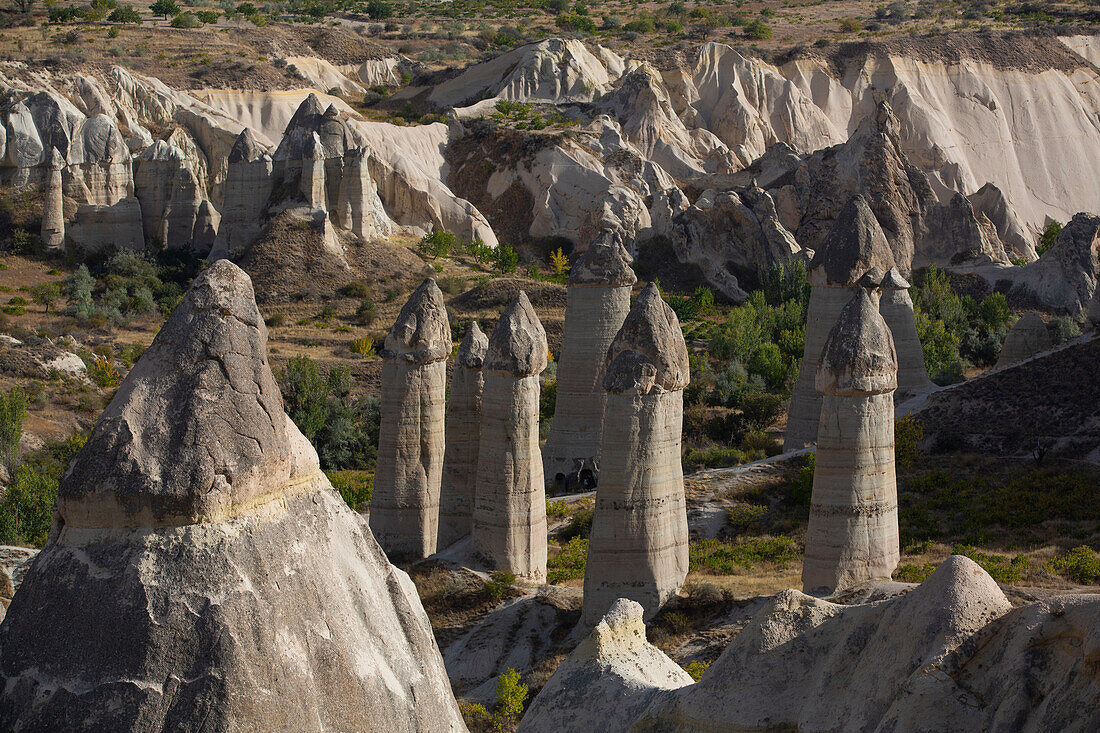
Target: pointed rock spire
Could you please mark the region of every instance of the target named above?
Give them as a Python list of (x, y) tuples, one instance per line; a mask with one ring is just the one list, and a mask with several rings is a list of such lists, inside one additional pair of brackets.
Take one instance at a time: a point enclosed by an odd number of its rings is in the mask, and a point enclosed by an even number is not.
[(885, 291), (907, 290), (912, 286), (902, 275), (896, 266), (890, 268), (881, 281), (881, 288)]
[(821, 247), (819, 247), (811, 264), (811, 270), (823, 266), (827, 282), (835, 284), (854, 285), (869, 270), (876, 267), (885, 272), (894, 266), (892, 249), (866, 199), (863, 195), (857, 195), (850, 200), (841, 211)]
[(827, 339), (817, 374), (816, 385), (818, 391), (827, 394), (875, 394), (893, 391), (897, 386), (897, 358), (890, 330), (880, 314), (876, 297), (867, 289), (861, 288), (845, 307)]
[(626, 249), (619, 233), (607, 230), (593, 241), (570, 270), (569, 286), (583, 286), (587, 285), (609, 287), (622, 287), (631, 286), (638, 280), (630, 265), (633, 261)]
[(481, 330), (477, 322), (472, 321), (458, 349), (455, 361), (456, 365), (470, 369), (480, 369), (483, 365), (489, 342), (487, 335)]
[(284, 488), (291, 467), (282, 397), (268, 366), (265, 329), (248, 275), (227, 260), (220, 260), (199, 276), (135, 367), (131, 370), (62, 481), (58, 499), (59, 518), (68, 526), (100, 527), (123, 526), (157, 526), (222, 520), (257, 500), (265, 492)]
[(299, 106), (286, 128), (284, 135), (292, 130), (300, 128), (318, 129), (325, 111), (315, 93), (310, 93)]
[(505, 311), (490, 337), (484, 363), (484, 370), (504, 373), (517, 377), (539, 375), (547, 366), (548, 348), (545, 331), (526, 293), (521, 290)]
[(672, 391), (682, 389), (689, 383), (689, 370), (687, 349), (677, 316), (661, 297), (656, 285), (650, 283), (639, 296), (608, 351), (608, 364), (604, 382), (605, 389), (615, 394), (634, 390), (644, 395), (655, 390)]
[(415, 290), (403, 307), (397, 319), (386, 336), (382, 357), (425, 364), (444, 360), (449, 356), (452, 344), (449, 323), (442, 293), (434, 279), (428, 278)]
[(251, 129), (246, 127), (240, 133), (234, 143), (230, 151), (228, 158), (228, 163), (250, 162), (260, 157), (267, 152), (263, 146), (259, 144)]

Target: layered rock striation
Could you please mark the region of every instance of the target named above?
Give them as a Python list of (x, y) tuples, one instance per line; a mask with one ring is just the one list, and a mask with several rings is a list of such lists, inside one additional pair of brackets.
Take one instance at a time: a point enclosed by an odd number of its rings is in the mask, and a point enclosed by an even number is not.
[(604, 468), (596, 499), (584, 581), (583, 623), (594, 626), (618, 598), (627, 598), (642, 605), (649, 619), (680, 589), (688, 571), (688, 528), (681, 458), (683, 391), (689, 381), (688, 352), (676, 314), (661, 298), (656, 286), (651, 283), (641, 294), (607, 352), (604, 387), (607, 391), (603, 445)]
[(441, 550), (470, 535), (480, 443), (481, 414), (484, 380), (482, 370), (488, 346), (488, 339), (475, 321), (471, 324), (459, 347), (455, 360), (446, 415), (445, 437), (446, 441), (442, 473), (437, 548)]
[(442, 294), (434, 280), (428, 278), (411, 295), (388, 334), (383, 352), (382, 396), (378, 459), (370, 511), (370, 527), (390, 559), (405, 561), (425, 558), (436, 551), (441, 483), (445, 446), (446, 362), (452, 347), (450, 328)]
[(894, 461), (894, 391), (897, 386), (897, 358), (890, 330), (878, 310), (878, 291), (873, 281), (859, 291), (845, 307), (827, 339), (816, 379), (816, 387), (823, 395), (802, 577), (804, 593), (827, 594), (872, 580), (889, 580), (900, 557), (897, 492)]
[(565, 481), (590, 488), (598, 480), (605, 394), (603, 380), (607, 350), (630, 310), (630, 292), (636, 278), (630, 266), (631, 259), (617, 233), (606, 232), (590, 245), (573, 266), (569, 278), (563, 343), (558, 365), (558, 378), (554, 416), (549, 436), (543, 448), (544, 476), (548, 481)]
[(491, 568), (506, 571), (528, 580), (541, 581), (546, 578), (547, 538), (545, 507), (545, 489), (539, 445), (539, 376), (546, 366), (548, 349), (545, 332), (526, 294), (522, 290), (507, 308), (491, 334), (483, 367), (484, 381), (476, 487), (473, 511), (472, 552)]
[(917, 332), (913, 302), (908, 292), (910, 285), (895, 266), (889, 270), (881, 283), (882, 291), (880, 302), (880, 312), (891, 332), (898, 359), (898, 386), (894, 396), (896, 402), (925, 391), (933, 386), (928, 374), (924, 359), (923, 348)]
[(48, 542), (28, 570), (0, 628), (0, 727), (10, 730), (324, 730), (465, 731), (426, 617), (409, 577), (389, 564), (362, 519), (346, 506), (320, 471), (315, 451), (288, 418), (266, 358), (266, 332), (246, 274), (224, 260), (202, 273), (128, 376), (63, 479)]

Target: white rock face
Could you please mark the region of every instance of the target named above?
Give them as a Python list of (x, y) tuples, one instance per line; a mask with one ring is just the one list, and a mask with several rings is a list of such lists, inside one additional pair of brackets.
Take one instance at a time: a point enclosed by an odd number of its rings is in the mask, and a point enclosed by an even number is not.
[(999, 368), (1024, 360), (1038, 353), (1052, 348), (1053, 344), (1045, 323), (1039, 314), (1034, 311), (1027, 311), (1013, 326), (1008, 333), (995, 366)]
[[(170, 249), (193, 249), (197, 234), (201, 234), (202, 225), (199, 221), (199, 213), (204, 201), (204, 191), (193, 169), (190, 160), (182, 149), (164, 141), (157, 141), (142, 152), (135, 163), (135, 193), (141, 203), (144, 235), (147, 241), (158, 241), (164, 247)], [(209, 242), (205, 251), (197, 250), (197, 254), (205, 256), (209, 251)]]
[(602, 385), (607, 351), (630, 309), (630, 292), (636, 278), (630, 266), (631, 259), (617, 234), (607, 232), (587, 248), (570, 272), (562, 350), (558, 362), (557, 396), (551, 430), (542, 451), (545, 478), (550, 482), (568, 478), (575, 485), (583, 473), (591, 483), (598, 479), (605, 393)]
[(879, 290), (860, 288), (843, 310), (825, 342), (815, 386), (823, 396), (802, 578), (804, 593), (827, 594), (874, 580), (889, 580), (900, 558), (897, 493), (894, 462), (894, 391), (897, 386), (897, 357), (889, 328), (879, 312)]
[(894, 397), (896, 403), (932, 387), (925, 364), (923, 351), (916, 328), (913, 304), (908, 292), (909, 284), (895, 267), (890, 269), (882, 283), (882, 293), (880, 301), (880, 312), (891, 332), (898, 360), (897, 389)]
[(655, 285), (650, 284), (638, 299), (608, 351), (603, 386), (607, 391), (602, 452), (603, 469), (596, 499), (584, 581), (583, 623), (594, 626), (618, 598), (628, 598), (644, 606), (646, 619), (652, 617), (680, 588), (688, 572), (688, 528), (681, 459), (683, 392), (689, 381), (687, 348), (675, 313), (663, 302)]
[(383, 381), (378, 461), (370, 513), (370, 527), (389, 557), (402, 561), (423, 559), (436, 551), (440, 502), (440, 491), (445, 445), (446, 361), (451, 349), (450, 330), (442, 294), (434, 280), (428, 278), (410, 297), (387, 336), (383, 357)]
[(797, 450), (815, 442), (821, 413), (821, 395), (814, 386), (822, 352), (828, 335), (852, 296), (857, 283), (869, 270), (876, 269), (880, 274), (888, 271), (894, 266), (892, 252), (879, 224), (865, 198), (859, 195), (848, 202), (811, 263), (809, 277), (812, 288), (808, 307), (804, 355), (792, 394), (784, 443), (784, 451)]
[(43, 218), (41, 228), (41, 236), (43, 245), (47, 250), (56, 252), (63, 250), (65, 237), (64, 200), (62, 184), (62, 171), (64, 164), (58, 152), (54, 149), (51, 154), (50, 166), (45, 186), (43, 208)]
[(507, 571), (525, 579), (537, 582), (546, 580), (547, 534), (545, 510), (545, 490), (539, 441), (539, 375), (546, 367), (548, 349), (544, 330), (526, 294), (521, 290), (516, 299), (509, 305), (491, 334), (483, 368), (484, 377), (479, 454), (473, 515), (472, 542), (474, 553), (492, 569)]
[(446, 414), (446, 442), (442, 472), (437, 549), (442, 550), (470, 534), (480, 445), (481, 411), (484, 380), (482, 369), (488, 346), (488, 339), (475, 321), (470, 326), (460, 345), (456, 356)]
[(659, 691), (679, 689), (694, 683), (690, 675), (647, 641), (642, 605), (626, 599), (618, 599), (610, 608), (587, 637), (557, 669), (529, 707), (517, 730), (522, 733), (592, 730), (613, 731), (626, 730), (630, 722), (645, 711)]
[(266, 360), (266, 332), (246, 274), (224, 260), (202, 274), (129, 375), (64, 479), (49, 540), (28, 570), (0, 628), (0, 726), (7, 730), (181, 730), (213, 727), (220, 730), (305, 730), (465, 731), (428, 623), (409, 577), (389, 564), (361, 518), (346, 506), (319, 470), (316, 453), (283, 411), (281, 397)]

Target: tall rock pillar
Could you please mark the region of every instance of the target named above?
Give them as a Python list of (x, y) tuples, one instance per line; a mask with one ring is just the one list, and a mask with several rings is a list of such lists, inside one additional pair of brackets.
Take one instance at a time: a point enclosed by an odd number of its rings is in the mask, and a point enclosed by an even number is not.
[(62, 170), (65, 164), (64, 160), (57, 149), (53, 148), (50, 153), (49, 166), (45, 184), (43, 217), (41, 227), (41, 237), (43, 245), (47, 251), (59, 251), (63, 249), (65, 236), (64, 205), (62, 178)]
[(651, 283), (639, 297), (607, 352), (604, 386), (607, 391), (602, 448), (602, 472), (596, 499), (584, 583), (583, 621), (594, 626), (618, 598), (627, 598), (642, 604), (648, 619), (681, 587), (688, 570), (688, 529), (681, 459), (683, 392), (689, 381), (688, 353), (678, 319)]
[(412, 294), (387, 335), (383, 352), (381, 423), (374, 491), (370, 507), (369, 524), (378, 541), (391, 560), (411, 561), (426, 557), (436, 552), (440, 490), (444, 449), (444, 423), (446, 383), (446, 361), (451, 349), (451, 334), (442, 294), (434, 280), (428, 278)]
[(817, 251), (809, 267), (809, 280), (812, 287), (807, 313), (804, 355), (792, 394), (784, 443), (784, 451), (799, 449), (816, 442), (822, 397), (815, 388), (815, 378), (826, 338), (846, 303), (851, 299), (859, 279), (874, 266), (884, 273), (894, 266), (892, 249), (864, 196), (858, 194), (844, 207), (822, 245)]
[(472, 511), (477, 473), (480, 440), (482, 400), (484, 380), (482, 369), (488, 346), (488, 339), (475, 321), (470, 326), (458, 349), (453, 370), (450, 395), (446, 411), (446, 444), (443, 466), (437, 549), (442, 550), (471, 533)]
[(607, 350), (630, 310), (630, 291), (637, 278), (630, 266), (631, 259), (617, 234), (606, 230), (583, 254), (570, 273), (563, 344), (558, 364), (558, 379), (554, 418), (543, 452), (544, 477), (549, 481), (563, 479), (588, 485), (594, 483), (598, 476), (605, 393), (602, 383)]
[(539, 446), (539, 375), (546, 367), (548, 350), (545, 332), (526, 294), (522, 290), (504, 313), (490, 337), (484, 365), (484, 391), (482, 400), (481, 429), (472, 529), (473, 551), (491, 567), (534, 581), (545, 580), (547, 557), (547, 532), (545, 510), (545, 490)]
[(880, 312), (891, 332), (898, 358), (898, 387), (894, 398), (899, 402), (932, 387), (925, 364), (923, 351), (916, 328), (913, 303), (908, 292), (910, 284), (894, 266), (887, 273), (882, 282)]
[(893, 393), (897, 385), (897, 358), (891, 333), (879, 311), (879, 292), (873, 288), (860, 288), (841, 313), (826, 342), (815, 382), (823, 397), (802, 581), (806, 593), (825, 594), (871, 580), (889, 580), (900, 556), (896, 480), (895, 475)]

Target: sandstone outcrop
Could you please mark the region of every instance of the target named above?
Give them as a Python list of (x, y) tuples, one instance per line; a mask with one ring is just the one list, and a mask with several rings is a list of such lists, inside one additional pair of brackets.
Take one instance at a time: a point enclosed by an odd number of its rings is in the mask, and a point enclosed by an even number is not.
[(870, 278), (869, 287), (861, 287), (842, 311), (825, 344), (816, 377), (816, 389), (823, 394), (810, 511), (802, 573), (803, 591), (817, 595), (828, 594), (873, 580), (889, 580), (900, 557), (897, 492), (894, 462), (894, 391), (897, 386), (897, 357), (889, 328), (879, 312), (877, 278)]
[(475, 321), (470, 324), (456, 354), (445, 421), (446, 441), (442, 471), (437, 549), (441, 550), (470, 535), (477, 473), (480, 439), (481, 407), (484, 383), (482, 369), (488, 346), (488, 339)]
[(0, 628), (0, 725), (9, 730), (106, 729), (119, 730), (258, 729), (437, 731), (465, 731), (428, 622), (409, 577), (388, 563), (361, 518), (345, 505), (319, 469), (316, 453), (286, 415), (266, 357), (266, 331), (246, 275), (224, 260), (201, 274), (125, 381), (62, 481), (49, 540), (28, 570)]
[[(1095, 649), (1093, 629), (1100, 619), (1100, 595), (1059, 596), (1014, 610), (993, 579), (973, 561), (956, 555), (943, 563), (926, 582), (899, 596), (872, 603), (841, 606), (788, 589), (776, 595), (738, 633), (696, 684), (669, 683), (634, 669), (634, 660), (645, 660), (646, 669), (659, 670), (662, 652), (638, 639), (644, 650), (631, 655), (608, 654), (592, 665), (590, 647), (578, 648), (532, 703), (520, 725), (523, 730), (562, 730), (576, 720), (580, 729), (599, 721), (600, 730), (642, 732), (724, 730), (986, 730), (1004, 727), (1016, 730), (1091, 729), (1100, 723), (1095, 703), (1099, 695), (1086, 667)], [(645, 700), (646, 711), (634, 715), (635, 700)], [(599, 694), (579, 696), (574, 691), (592, 688)], [(572, 707), (564, 713), (558, 699)]]
[(1014, 324), (1007, 334), (995, 366), (999, 368), (1027, 359), (1038, 353), (1052, 348), (1053, 343), (1045, 323), (1039, 314), (1034, 311), (1028, 311)]
[(683, 392), (689, 381), (688, 353), (677, 316), (661, 298), (656, 286), (651, 284), (642, 292), (607, 352), (603, 386), (607, 390), (602, 451), (603, 463), (592, 523), (584, 582), (583, 623), (594, 626), (617, 599), (627, 598), (644, 606), (646, 619), (652, 617), (680, 588), (688, 572), (688, 529), (681, 459)]
[(542, 581), (546, 578), (547, 540), (544, 481), (539, 443), (539, 376), (546, 366), (548, 350), (545, 332), (525, 293), (521, 292), (505, 311), (491, 334), (483, 368), (484, 377), (479, 454), (473, 515), (472, 551), (491, 568), (506, 571), (532, 581)]
[(828, 335), (851, 298), (859, 280), (870, 270), (875, 269), (881, 274), (894, 267), (892, 252), (884, 234), (866, 199), (856, 195), (842, 210), (827, 238), (819, 247), (810, 265), (809, 280), (812, 286), (808, 308), (804, 355), (792, 394), (783, 450), (795, 450), (815, 442), (821, 413), (821, 396), (814, 386), (823, 349)]
[(898, 360), (897, 388), (894, 401), (898, 402), (933, 387), (925, 365), (923, 349), (917, 333), (913, 303), (908, 292), (910, 285), (895, 267), (889, 270), (881, 283), (882, 291), (880, 303), (880, 312), (891, 332)]
[(607, 351), (630, 309), (630, 292), (636, 278), (630, 266), (631, 259), (617, 233), (606, 232), (590, 245), (573, 266), (570, 272), (563, 343), (558, 363), (558, 379), (554, 415), (549, 436), (542, 450), (545, 479), (549, 481), (568, 481), (577, 487), (578, 481), (590, 487), (598, 480), (605, 394), (602, 384)]
[[(693, 683), (691, 676), (647, 641), (642, 605), (626, 599), (618, 599), (610, 608), (587, 637), (557, 669), (529, 707), (518, 729), (519, 733), (552, 733), (590, 729), (607, 730), (623, 730), (622, 721), (631, 721), (641, 715), (659, 691), (680, 689)], [(593, 710), (592, 701), (600, 700), (600, 711)], [(602, 712), (612, 713), (611, 717), (603, 717)]]
[(1078, 212), (1060, 232), (1051, 246), (1038, 260), (1012, 273), (1014, 286), (1023, 288), (1049, 308), (1076, 317), (1083, 313), (1097, 288), (1100, 266), (1100, 217)]
[(58, 252), (63, 250), (65, 238), (64, 199), (62, 184), (62, 170), (65, 164), (55, 148), (50, 155), (49, 169), (44, 188), (43, 215), (40, 233), (43, 245), (48, 251)]
[(388, 334), (383, 352), (382, 401), (378, 459), (370, 511), (370, 527), (389, 557), (402, 561), (422, 559), (436, 552), (440, 503), (440, 492), (445, 446), (446, 362), (452, 346), (450, 329), (442, 294), (434, 280), (428, 278), (410, 296)]

